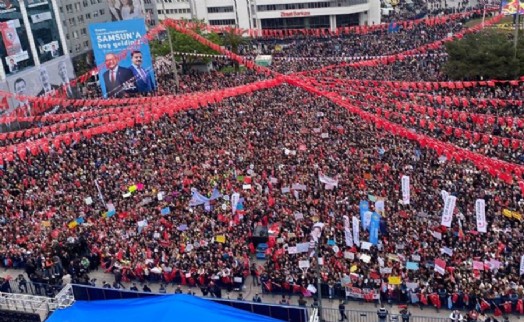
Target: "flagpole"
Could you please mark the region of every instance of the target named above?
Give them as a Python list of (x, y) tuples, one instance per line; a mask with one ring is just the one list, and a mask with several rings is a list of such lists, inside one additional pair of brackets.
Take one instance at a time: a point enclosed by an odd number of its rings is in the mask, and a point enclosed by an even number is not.
[(516, 59), (517, 55), (517, 49), (519, 29), (519, 16), (520, 6), (519, 4), (520, 0), (515, 0), (516, 2), (516, 18), (515, 22), (514, 39), (514, 56)]

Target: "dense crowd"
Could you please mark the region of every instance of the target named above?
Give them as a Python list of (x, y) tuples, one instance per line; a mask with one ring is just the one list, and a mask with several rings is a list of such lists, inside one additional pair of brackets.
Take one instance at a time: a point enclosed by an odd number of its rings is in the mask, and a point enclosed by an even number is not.
[[(429, 149), (393, 135), (329, 102), (291, 85), (280, 86), (230, 98), (156, 120), (146, 125), (136, 123), (126, 129), (89, 138), (79, 136), (71, 146), (52, 147), (49, 153), (40, 152), (2, 164), (0, 182), (3, 188), (0, 198), (0, 266), (25, 269), (30, 281), (51, 283), (65, 275), (77, 283), (89, 284), (89, 270), (101, 269), (114, 274), (116, 287), (123, 281), (158, 281), (202, 287), (203, 292), (218, 292), (217, 286), (234, 289), (250, 275), (262, 282), (263, 290), (307, 294), (316, 281), (313, 270), (301, 271), (299, 261), (309, 260), (314, 267), (317, 257), (289, 250), (309, 241), (313, 224), (324, 223), (319, 245), (323, 263), (320, 276), (325, 284), (376, 290), (382, 298), (470, 308), (512, 300), (514, 306), (524, 295), (524, 283), (518, 270), (523, 249), (521, 221), (502, 215), (504, 208), (522, 215), (524, 208), (523, 192), (515, 182), (503, 182), (467, 163), (458, 164)], [(389, 111), (389, 119), (415, 130), (498, 159), (521, 163), (522, 145), (515, 150), (491, 140), (480, 145), (445, 132), (438, 133), (420, 125), (421, 115), (413, 109), (402, 116), (401, 104), (414, 103), (440, 110), (451, 108), (459, 112), (491, 115), (496, 111), (511, 117), (520, 117), (514, 102), (499, 111), (492, 104), (481, 110), (471, 106), (441, 104), (424, 96), (413, 100), (408, 94), (423, 94), (416, 89), (385, 89), (374, 85), (367, 89), (343, 83), (345, 79), (423, 81), (442, 80), (443, 55), (426, 55), (377, 67), (329, 69), (304, 80), (324, 90), (337, 92), (363, 109), (375, 113)], [(312, 58), (275, 67), (286, 72), (314, 69), (324, 64), (320, 58), (340, 53), (332, 50), (338, 45), (346, 55), (375, 55), (389, 51), (393, 53), (446, 37), (447, 28), (420, 25), (413, 30), (307, 41), (296, 39), (285, 48), (285, 55)], [(380, 241), (369, 249), (347, 243), (344, 232), (344, 216), (358, 216), (360, 201), (370, 201), (372, 211), (378, 198), (386, 203), (380, 219)], [(227, 75), (215, 72), (183, 74), (180, 80), (182, 92), (204, 91), (247, 84), (264, 77), (251, 72)], [(436, 96), (457, 96), (480, 99), (521, 100), (522, 86), (452, 88), (441, 88), (423, 92)], [(433, 120), (447, 126), (520, 139), (520, 126), (473, 123), (471, 116), (445, 117)], [(439, 225), (443, 208), (442, 189), (458, 198), (453, 226), (447, 229)], [(266, 263), (258, 266), (251, 257), (256, 253), (255, 233), (264, 227), (270, 227)], [(487, 234), (476, 231), (475, 199), (486, 200)], [(159, 76), (159, 94), (172, 93), (174, 82), (169, 66)], [(401, 176), (410, 176), (411, 203), (402, 203)], [(435, 273), (435, 259), (445, 259), (447, 268), (444, 274)], [(370, 240), (368, 228), (360, 228), (360, 241)], [(499, 264), (473, 268), (473, 261)], [(427, 38), (414, 37), (414, 30), (426, 32)], [(418, 262), (416, 270), (405, 267), (407, 262)], [(21, 142), (24, 138), (14, 138), (3, 145)], [(390, 278), (399, 276), (401, 283), (390, 283)]]

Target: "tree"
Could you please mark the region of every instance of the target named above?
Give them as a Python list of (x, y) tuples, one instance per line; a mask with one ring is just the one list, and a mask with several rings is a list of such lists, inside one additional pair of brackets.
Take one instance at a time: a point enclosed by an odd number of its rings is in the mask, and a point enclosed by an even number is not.
[[(248, 44), (248, 40), (242, 36), (242, 31), (237, 29), (230, 28), (222, 33), (221, 37), (222, 39), (221, 43), (225, 46), (230, 48), (231, 52), (238, 55), (240, 46)], [(239, 70), (239, 65), (237, 61), (234, 61), (235, 71), (238, 72)]]
[[(445, 72), (449, 78), (456, 80), (504, 79), (514, 79), (521, 75), (524, 70), (524, 56), (520, 49), (516, 59), (515, 56), (511, 35), (506, 32), (493, 29), (466, 35), (462, 39), (447, 43), (446, 48), (448, 55), (448, 61), (444, 67)], [(520, 42), (520, 47), (524, 47), (524, 43)]]
[[(191, 37), (185, 34), (178, 32), (171, 28), (168, 28), (167, 32), (170, 32), (173, 45), (173, 52), (197, 54), (204, 54), (215, 55), (217, 52), (195, 40)], [(170, 54), (169, 44), (167, 35), (166, 35), (157, 40), (152, 40), (150, 43), (151, 53), (153, 57), (165, 56)], [(192, 22), (196, 22), (192, 30), (208, 39), (214, 43), (221, 44), (221, 37), (215, 33), (211, 33), (203, 34), (200, 20)], [(205, 62), (208, 62), (212, 59), (203, 57), (199, 58), (192, 56), (182, 56), (183, 69), (186, 70), (186, 64), (192, 63), (197, 60)]]

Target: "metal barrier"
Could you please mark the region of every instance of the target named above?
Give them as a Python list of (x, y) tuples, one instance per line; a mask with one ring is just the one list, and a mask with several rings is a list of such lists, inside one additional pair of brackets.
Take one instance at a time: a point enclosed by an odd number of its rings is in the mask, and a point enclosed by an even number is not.
[[(326, 308), (322, 308), (322, 319), (318, 319), (318, 316), (315, 320), (313, 317), (318, 315), (318, 308), (309, 308), (310, 321), (331, 322), (337, 322), (342, 321), (340, 312), (338, 309)], [(377, 312), (375, 311), (346, 310), (344, 312), (347, 317), (346, 321), (353, 322), (378, 322)], [(450, 320), (445, 318), (439, 317), (417, 316), (412, 315), (409, 322), (447, 322)], [(399, 314), (394, 314), (390, 313), (388, 316), (388, 321), (393, 322), (398, 322), (402, 321), (402, 320)]]

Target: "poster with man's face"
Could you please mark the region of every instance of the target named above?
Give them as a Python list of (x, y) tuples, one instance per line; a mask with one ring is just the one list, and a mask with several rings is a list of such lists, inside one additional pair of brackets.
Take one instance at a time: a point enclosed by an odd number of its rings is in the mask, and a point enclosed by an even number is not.
[[(42, 65), (38, 68), (34, 68), (30, 70), (25, 70), (7, 78), (7, 84), (10, 91), (18, 95), (34, 97), (39, 96), (51, 96), (55, 97), (64, 95), (65, 91), (65, 85), (75, 78), (74, 71), (71, 60), (65, 57), (61, 57), (57, 59)], [(15, 108), (24, 104), (24, 100), (18, 99), (12, 99), (10, 103), (10, 108)]]

